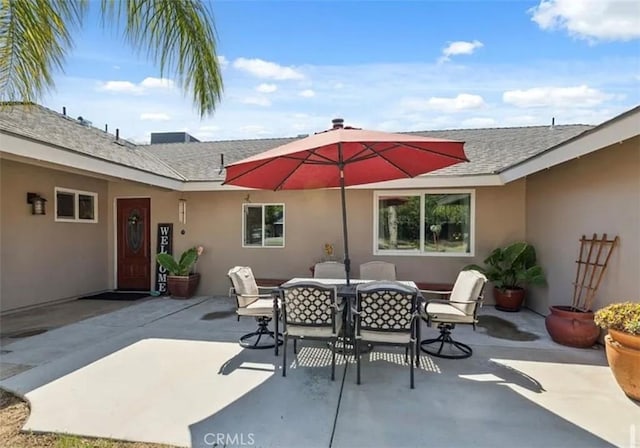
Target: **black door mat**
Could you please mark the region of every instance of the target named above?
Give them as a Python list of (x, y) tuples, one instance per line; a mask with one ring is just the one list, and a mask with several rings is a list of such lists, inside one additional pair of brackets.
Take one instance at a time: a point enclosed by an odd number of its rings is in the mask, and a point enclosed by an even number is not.
[(151, 295), (147, 292), (142, 293), (130, 292), (106, 292), (98, 294), (82, 297), (77, 300), (116, 300), (131, 301), (149, 297)]

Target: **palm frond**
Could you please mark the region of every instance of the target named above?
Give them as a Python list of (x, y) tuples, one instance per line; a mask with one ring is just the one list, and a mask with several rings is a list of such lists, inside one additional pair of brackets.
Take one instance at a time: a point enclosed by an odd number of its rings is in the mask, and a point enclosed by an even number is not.
[(124, 1), (102, 0), (102, 9), (105, 24), (115, 24), (124, 28), (124, 36), (133, 48), (141, 52), (146, 50), (146, 56), (159, 66), (161, 77), (166, 73), (171, 73), (177, 84), (185, 90), (192, 92), (194, 105), (202, 116), (212, 113), (220, 100), (223, 88), (220, 68), (216, 54), (217, 46), (213, 17), (211, 12), (204, 2), (196, 0), (132, 0)]
[(73, 43), (70, 32), (81, 24), (86, 8), (86, 0), (77, 1), (61, 0), (0, 0), (0, 101), (5, 102), (19, 101), (28, 103), (37, 101), (43, 93), (54, 85), (53, 74), (55, 70), (62, 70), (65, 57)]

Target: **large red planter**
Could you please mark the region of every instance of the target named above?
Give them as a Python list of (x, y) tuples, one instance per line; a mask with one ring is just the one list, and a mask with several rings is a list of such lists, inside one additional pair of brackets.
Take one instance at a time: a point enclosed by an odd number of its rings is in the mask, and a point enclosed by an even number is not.
[(173, 298), (180, 299), (186, 299), (192, 297), (195, 293), (199, 284), (200, 278), (199, 272), (188, 276), (167, 276), (167, 286), (169, 293)]
[(594, 322), (594, 313), (590, 311), (575, 311), (572, 307), (566, 306), (550, 306), (550, 313), (545, 320), (545, 326), (553, 341), (563, 345), (580, 348), (588, 348), (593, 346), (596, 342), (600, 334), (600, 329)]
[(609, 334), (605, 337), (606, 353), (608, 362), (614, 376), (618, 384), (627, 396), (633, 399), (640, 401), (640, 336), (609, 329)]

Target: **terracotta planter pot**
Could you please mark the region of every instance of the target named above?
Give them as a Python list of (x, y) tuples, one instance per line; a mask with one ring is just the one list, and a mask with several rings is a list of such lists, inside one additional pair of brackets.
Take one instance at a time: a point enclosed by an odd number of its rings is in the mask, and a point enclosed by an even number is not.
[(600, 334), (600, 329), (594, 324), (594, 313), (590, 311), (585, 312), (577, 311), (573, 311), (571, 307), (567, 306), (550, 306), (550, 313), (545, 320), (545, 325), (547, 330), (553, 341), (563, 345), (580, 348), (588, 348), (593, 346), (596, 342)]
[(197, 273), (186, 276), (167, 276), (167, 287), (172, 298), (181, 299), (186, 299), (192, 297), (195, 293), (199, 284), (201, 274)]
[(635, 400), (640, 400), (640, 336), (630, 334), (610, 329), (609, 334), (605, 337), (606, 353), (608, 362), (614, 376), (618, 384), (627, 396)]
[(517, 289), (508, 289), (502, 290), (494, 287), (495, 308), (502, 311), (512, 312), (516, 312), (520, 310), (524, 301), (525, 295), (525, 290), (521, 288)]

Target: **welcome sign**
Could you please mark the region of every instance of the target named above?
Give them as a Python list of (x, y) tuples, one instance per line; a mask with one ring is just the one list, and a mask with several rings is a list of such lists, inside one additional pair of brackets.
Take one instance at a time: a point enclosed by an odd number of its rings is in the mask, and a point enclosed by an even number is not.
[[(172, 254), (172, 247), (173, 223), (158, 223), (157, 242), (157, 253), (163, 253)], [(156, 286), (155, 290), (159, 292), (163, 295), (167, 295), (167, 270), (159, 264), (157, 264), (156, 281)]]

